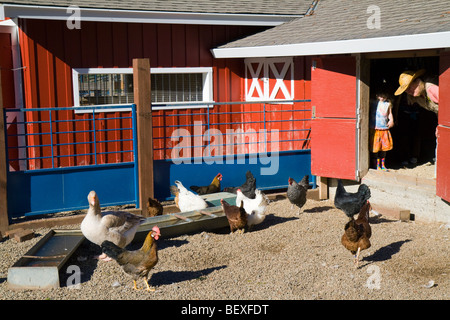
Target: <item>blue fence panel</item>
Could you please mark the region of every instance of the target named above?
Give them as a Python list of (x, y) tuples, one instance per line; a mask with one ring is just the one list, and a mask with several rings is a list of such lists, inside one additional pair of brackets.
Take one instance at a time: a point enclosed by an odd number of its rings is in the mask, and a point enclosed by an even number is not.
[[(249, 132), (232, 133), (222, 132), (222, 142), (218, 144), (224, 151), (226, 147), (248, 147), (253, 144), (258, 149), (263, 151), (210, 157), (169, 158), (154, 161), (155, 196), (159, 199), (173, 200), (168, 188), (178, 179), (188, 188), (192, 185), (208, 185), (219, 171), (223, 176), (221, 187), (239, 186), (244, 183), (247, 170), (251, 171), (256, 179), (257, 187), (264, 190), (286, 188), (288, 184), (288, 178), (292, 177), (298, 181), (305, 175), (310, 175), (310, 182), (313, 188), (317, 187), (315, 177), (311, 175), (311, 153), (309, 148), (310, 136), (310, 117), (292, 117), (293, 114), (310, 114), (310, 108), (305, 106), (311, 100), (294, 100), (279, 102), (234, 102), (212, 103), (189, 103), (176, 106), (182, 110), (175, 114), (162, 114), (161, 117), (174, 118), (174, 121), (164, 121), (164, 125), (153, 127), (159, 129), (164, 128), (171, 132), (175, 129), (187, 129), (190, 135), (153, 137), (164, 141), (163, 147), (155, 148), (155, 151), (162, 151), (166, 156), (171, 151), (183, 150), (192, 155), (196, 155), (200, 148), (202, 153), (211, 146), (209, 137), (205, 137), (207, 130), (220, 126), (229, 128), (246, 127), (256, 127), (264, 130), (262, 137), (256, 132), (257, 138), (255, 142), (245, 141), (237, 142), (233, 140), (227, 141), (228, 135), (238, 135), (249, 136)], [(299, 148), (265, 153), (273, 149), (273, 145), (280, 145), (284, 143), (290, 143), (303, 146)], [(251, 106), (260, 106), (250, 111), (225, 111), (221, 108), (234, 105)], [(181, 138), (194, 142), (189, 146), (168, 144), (167, 141)], [(200, 123), (182, 123), (181, 117), (189, 117), (194, 115), (204, 121)], [(274, 139), (269, 133), (273, 126), (279, 127), (279, 139)], [(242, 117), (242, 121), (222, 121), (227, 117)], [(269, 108), (274, 104), (278, 106), (292, 105), (292, 108)], [(187, 110), (194, 107), (203, 108), (192, 114)], [(291, 119), (282, 116), (286, 113), (291, 113)], [(244, 116), (250, 117), (251, 121), (245, 121)]]
[[(113, 110), (117, 107), (122, 113), (124, 105), (119, 106), (93, 107), (14, 109), (4, 109), (6, 120), (8, 113), (15, 113), (14, 120), (6, 121), (6, 128), (13, 126), (15, 130), (6, 130), (6, 140), (14, 141), (15, 145), (7, 146), (7, 163), (11, 165), (7, 172), (8, 186), (8, 212), (10, 219), (49, 213), (88, 208), (87, 195), (92, 189), (97, 192), (102, 206), (126, 204), (138, 204), (138, 191), (137, 164), (136, 105), (130, 105), (125, 106), (130, 109), (131, 116), (121, 113), (117, 118), (101, 118), (97, 115), (104, 109)], [(131, 127), (107, 129), (96, 127), (96, 122), (104, 120), (123, 120), (131, 119)], [(65, 157), (76, 158), (82, 156), (93, 159), (92, 164), (59, 167), (55, 164)], [(89, 114), (88, 119), (69, 119), (57, 120), (56, 113), (77, 110), (84, 110)], [(89, 130), (57, 131), (58, 123), (75, 123), (79, 121), (89, 122)], [(131, 153), (131, 161), (115, 163), (99, 163), (98, 159), (109, 155)], [(61, 154), (55, 151), (62, 147), (74, 147), (78, 145), (89, 145), (93, 151), (89, 152), (72, 154)], [(131, 150), (99, 151), (97, 145), (127, 142), (132, 145)], [(127, 132), (132, 138), (107, 139), (101, 140), (96, 138), (100, 132), (120, 131), (119, 136)], [(61, 135), (82, 133), (92, 139), (85, 141), (58, 142)], [(40, 169), (30, 169), (30, 162), (35, 161), (41, 161), (46, 159), (52, 162), (48, 168)], [(26, 112), (34, 112), (38, 114), (48, 114), (48, 120), (40, 120), (26, 121)], [(42, 148), (51, 148), (50, 155), (31, 156), (30, 148)], [(30, 137), (44, 137), (50, 137), (50, 143), (32, 144), (28, 143)], [(28, 130), (29, 125), (39, 125), (39, 132)], [(41, 119), (39, 115), (35, 118)]]
[(178, 164), (174, 163), (172, 159), (154, 161), (154, 170), (155, 198), (169, 200), (174, 198), (169, 191), (170, 185), (173, 185), (175, 180), (180, 180), (187, 189), (192, 185), (209, 185), (216, 174), (220, 172), (223, 176), (221, 183), (221, 188), (241, 186), (245, 181), (246, 177), (246, 173), (249, 169), (255, 178), (257, 188), (264, 190), (282, 189), (288, 187), (288, 178), (291, 177), (298, 181), (305, 175), (310, 175), (310, 183), (313, 188), (317, 187), (315, 176), (311, 176), (311, 155), (310, 150), (295, 150), (281, 152), (277, 155), (278, 169), (274, 175), (265, 175), (261, 174), (262, 170), (267, 169), (270, 165), (266, 164), (274, 161), (269, 153), (269, 157), (260, 157), (257, 155), (234, 156), (234, 160), (227, 163), (224, 156), (223, 163), (217, 161), (209, 164), (203, 162), (182, 163)]
[[(109, 110), (118, 108), (122, 113), (124, 106), (61, 108), (12, 109), (5, 109), (5, 114), (15, 112), (23, 115), (12, 122), (5, 122), (9, 126), (16, 126), (16, 131), (7, 133), (9, 139), (23, 139), (22, 143), (8, 146), (7, 155), (13, 154), (6, 160), (17, 169), (8, 171), (8, 210), (10, 219), (34, 215), (87, 208), (87, 195), (91, 189), (97, 191), (102, 206), (139, 203), (137, 152), (136, 109), (135, 105), (126, 106), (131, 109), (131, 127), (127, 128), (114, 127), (109, 129), (102, 128), (97, 125), (98, 121), (104, 120), (125, 119), (127, 115), (120, 115), (115, 118), (102, 118), (97, 114), (105, 108)], [(219, 126), (243, 126), (251, 124), (265, 130), (263, 135), (254, 142), (232, 142), (233, 146), (249, 146), (253, 143), (263, 146), (263, 150), (257, 153), (247, 152), (221, 156), (178, 159), (154, 160), (154, 182), (155, 198), (162, 200), (172, 199), (169, 186), (179, 179), (187, 188), (192, 185), (207, 185), (218, 172), (223, 173), (222, 188), (241, 185), (244, 181), (247, 170), (251, 171), (256, 179), (257, 187), (264, 190), (286, 188), (289, 176), (299, 181), (305, 174), (310, 175), (311, 186), (316, 187), (315, 177), (311, 175), (310, 131), (309, 125), (304, 125), (310, 121), (310, 117), (283, 117), (283, 112), (310, 112), (309, 108), (292, 108), (288, 110), (268, 110), (269, 102), (230, 102), (226, 103), (189, 103), (185, 105), (177, 105), (177, 109), (197, 107), (204, 108), (196, 116), (202, 115), (207, 119), (203, 125), (207, 129)], [(123, 138), (104, 140), (97, 138), (97, 133), (117, 131), (127, 130), (132, 132), (132, 140)], [(77, 110), (84, 110), (92, 115), (87, 119), (69, 119), (59, 120), (55, 113), (65, 111), (73, 112)], [(57, 132), (58, 123), (89, 121), (88, 129)], [(98, 160), (111, 154), (131, 153), (132, 161), (106, 164)], [(81, 157), (91, 159), (89, 165), (78, 165), (62, 167), (57, 166), (64, 157)], [(110, 142), (127, 142), (132, 144), (131, 150), (99, 150), (98, 145)], [(245, 111), (221, 111), (222, 106), (259, 104), (262, 106), (261, 110)], [(281, 143), (303, 144), (300, 148), (265, 153), (270, 144), (283, 144)], [(86, 141), (60, 142), (59, 134), (84, 134), (93, 138)], [(87, 144), (91, 147), (85, 153), (63, 154), (57, 151), (62, 147), (74, 147)], [(32, 121), (25, 121), (27, 112), (48, 113), (48, 119), (44, 120), (38, 117)], [(228, 116), (239, 116), (250, 113), (252, 121), (221, 121)], [(30, 163), (43, 160), (51, 162), (48, 168), (42, 169), (30, 168)], [(196, 128), (194, 122), (175, 125), (163, 125), (164, 130), (176, 128)], [(266, 134), (274, 124), (279, 127), (280, 138), (276, 140)], [(26, 142), (36, 136), (47, 136), (46, 143), (28, 145)], [(50, 148), (51, 152), (36, 156), (30, 152), (31, 148)], [(199, 148), (203, 151), (210, 146), (202, 138), (200, 144), (191, 144), (192, 151)], [(31, 125), (48, 126), (47, 130), (37, 132), (26, 130)], [(193, 115), (182, 111), (176, 114), (164, 115), (166, 117), (182, 117)], [(286, 104), (300, 102), (306, 104), (311, 100), (294, 100), (282, 102)], [(164, 145), (164, 152), (176, 150), (177, 146)], [(224, 133), (224, 140), (221, 146), (225, 149), (229, 144), (226, 140), (227, 133)], [(153, 137), (166, 141), (176, 137)], [(191, 134), (188, 138), (194, 141), (195, 135)], [(271, 173), (264, 172), (273, 169)]]

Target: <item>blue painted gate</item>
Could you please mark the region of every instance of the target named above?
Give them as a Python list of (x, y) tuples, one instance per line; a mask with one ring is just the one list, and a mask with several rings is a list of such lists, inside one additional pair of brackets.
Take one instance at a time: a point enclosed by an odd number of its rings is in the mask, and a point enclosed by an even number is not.
[[(14, 218), (88, 208), (87, 195), (92, 189), (97, 192), (102, 206), (138, 203), (136, 142), (136, 105), (121, 106), (95, 107), (17, 109), (4, 109), (5, 113), (8, 170), (7, 175), (8, 213), (10, 220)], [(117, 126), (116, 123), (127, 123), (127, 126)], [(101, 110), (106, 108), (109, 110), (108, 115)], [(108, 122), (114, 122), (112, 126), (108, 126)], [(128, 147), (125, 151), (122, 146)]]
[[(87, 195), (93, 189), (99, 196), (101, 206), (128, 204), (138, 205), (138, 182), (136, 112), (136, 105), (60, 108), (4, 109), (6, 129), (8, 171), (7, 175), (8, 213), (10, 220), (22, 217), (88, 208)], [(297, 100), (280, 103), (267, 102), (235, 102), (180, 106), (161, 110), (153, 109), (153, 124), (154, 155), (164, 154), (154, 159), (154, 182), (155, 198), (162, 200), (172, 199), (169, 186), (179, 179), (187, 188), (192, 185), (207, 185), (218, 172), (223, 174), (222, 187), (239, 186), (244, 182), (247, 169), (252, 172), (257, 182), (257, 187), (264, 190), (286, 188), (289, 176), (299, 181), (305, 174), (310, 175), (310, 182), (315, 188), (315, 177), (311, 175), (310, 130), (310, 100)], [(213, 152), (209, 149), (226, 148), (231, 145), (234, 151), (244, 147), (242, 152)], [(231, 135), (236, 138), (243, 134), (244, 140), (226, 140)], [(179, 149), (181, 157), (168, 157)], [(189, 146), (181, 145), (181, 141), (191, 141)], [(256, 144), (258, 152), (252, 152), (252, 144)], [(195, 153), (201, 149), (200, 157)], [(195, 107), (195, 113), (189, 113)]]
[[(188, 190), (191, 185), (208, 185), (217, 173), (221, 173), (223, 177), (221, 188), (239, 186), (245, 182), (246, 173), (249, 169), (256, 179), (256, 187), (263, 190), (287, 188), (289, 176), (299, 181), (304, 175), (310, 175), (310, 183), (314, 189), (316, 185), (315, 177), (311, 175), (310, 123), (311, 119), (310, 100), (277, 101), (197, 103), (184, 104), (177, 110), (170, 109), (153, 113), (153, 135), (155, 159), (154, 164), (154, 173), (155, 195), (158, 199), (173, 199), (169, 191), (170, 185), (179, 179)], [(230, 148), (231, 152), (227, 152), (226, 148)]]

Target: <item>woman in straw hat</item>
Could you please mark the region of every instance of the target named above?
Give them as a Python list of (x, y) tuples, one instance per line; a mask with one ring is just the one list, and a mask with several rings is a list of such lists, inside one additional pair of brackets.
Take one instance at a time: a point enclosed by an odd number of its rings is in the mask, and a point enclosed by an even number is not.
[[(407, 92), (408, 104), (412, 104), (416, 103), (420, 106), (427, 110), (432, 111), (437, 115), (439, 107), (439, 86), (427, 80), (422, 80), (420, 77), (425, 73), (425, 69), (421, 69), (415, 72), (413, 71), (406, 71), (400, 74), (399, 81), (400, 86), (399, 87), (394, 94), (397, 96), (405, 92)], [(436, 142), (435, 156), (437, 162), (437, 140)], [(435, 135), (438, 137), (438, 127), (436, 127)]]
[(439, 95), (439, 87), (435, 84), (428, 81), (423, 81), (420, 77), (425, 73), (425, 69), (421, 69), (415, 72), (411, 71), (406, 71), (401, 74), (399, 78), (399, 82), (400, 86), (395, 93), (396, 96), (401, 94), (405, 91), (408, 95), (408, 103), (411, 104), (416, 103), (427, 110), (432, 111), (436, 114), (438, 114)]

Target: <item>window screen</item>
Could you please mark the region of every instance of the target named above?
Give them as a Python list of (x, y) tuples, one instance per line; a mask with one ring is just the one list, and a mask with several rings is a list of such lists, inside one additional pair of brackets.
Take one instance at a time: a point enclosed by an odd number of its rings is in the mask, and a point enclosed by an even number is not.
[(183, 73), (179, 74), (173, 73), (175, 74), (152, 74), (151, 77), (152, 102), (157, 103), (184, 102), (196, 102), (203, 101), (203, 74), (199, 73)]

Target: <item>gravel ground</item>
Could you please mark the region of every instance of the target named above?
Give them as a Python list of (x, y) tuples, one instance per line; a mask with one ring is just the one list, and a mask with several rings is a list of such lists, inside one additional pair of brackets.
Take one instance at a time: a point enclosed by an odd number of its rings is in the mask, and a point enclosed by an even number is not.
[[(322, 201), (308, 200), (300, 216), (286, 199), (270, 202), (266, 220), (250, 232), (243, 234), (231, 234), (225, 229), (214, 232), (206, 232), (159, 240), (159, 261), (151, 273), (150, 285), (156, 288), (156, 292), (136, 291), (132, 288), (132, 282), (114, 261), (102, 263), (91, 258), (100, 252), (99, 247), (85, 241), (61, 270), (61, 288), (46, 290), (9, 290), (6, 279), (8, 268), (46, 233), (48, 229), (35, 230), (40, 236), (20, 244), (13, 240), (3, 240), (0, 245), (0, 299), (9, 300), (33, 299), (68, 300), (92, 299), (103, 300), (115, 299), (120, 300), (227, 299), (298, 300), (309, 299), (450, 299), (450, 279), (449, 230), (447, 225), (416, 222), (400, 222), (381, 217), (371, 217), (373, 234), (371, 239), (372, 247), (362, 252), (358, 270), (354, 267), (351, 254), (340, 243), (347, 217), (334, 207), (332, 200)], [(67, 267), (72, 264), (78, 265), (82, 271), (80, 288), (66, 287)], [(132, 248), (137, 248), (141, 244), (132, 244)]]

